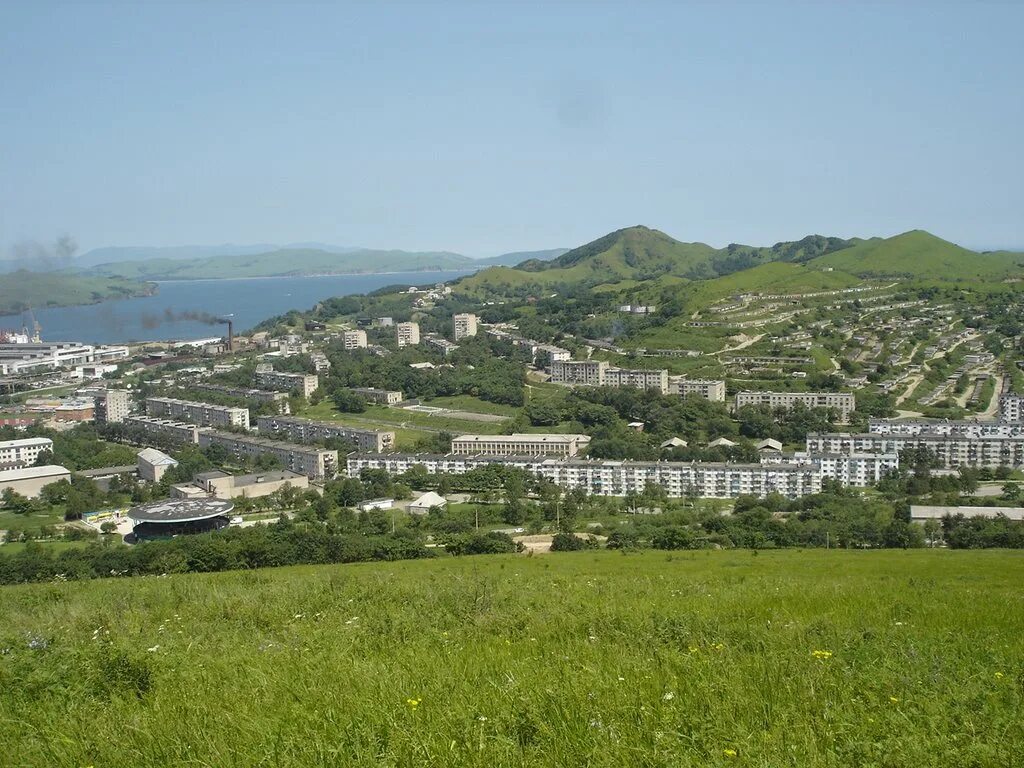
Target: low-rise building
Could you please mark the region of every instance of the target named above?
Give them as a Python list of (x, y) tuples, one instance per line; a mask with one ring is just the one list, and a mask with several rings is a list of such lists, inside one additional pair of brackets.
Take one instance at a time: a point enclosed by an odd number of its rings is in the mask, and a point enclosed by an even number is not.
[(154, 448), (145, 448), (137, 454), (137, 469), (139, 477), (153, 483), (159, 482), (167, 471), (180, 463), (172, 457)]
[(33, 466), (44, 451), (53, 453), (53, 442), (50, 438), (34, 437), (4, 441), (0, 442), (0, 470), (27, 468)]
[(466, 434), (453, 438), (451, 450), (454, 455), (492, 454), (497, 455), (561, 456), (568, 457), (575, 456), (590, 443), (591, 437), (581, 434), (548, 434), (534, 433), (530, 434), (516, 433), (509, 435), (484, 435)]
[(304, 474), (283, 469), (242, 475), (233, 475), (218, 470), (197, 474), (192, 484), (173, 486), (171, 496), (179, 498), (195, 498), (200, 496), (225, 500), (239, 498), (256, 498), (270, 495), (285, 488), (304, 489), (309, 488), (309, 478)]
[(51, 484), (65, 480), (70, 482), (71, 474), (69, 470), (62, 466), (56, 465), (47, 465), (13, 469), (0, 471), (0, 494), (8, 489), (28, 498), (38, 497), (43, 488)]
[(840, 421), (846, 422), (856, 406), (855, 395), (848, 393), (752, 391), (737, 392), (735, 406), (736, 410), (749, 405), (766, 405), (773, 409), (781, 409), (790, 410), (799, 405), (809, 408), (825, 408), (835, 410), (839, 415)]
[(270, 370), (257, 370), (255, 377), (256, 387), (285, 392), (295, 392), (307, 398), (320, 387), (318, 375), (312, 374), (281, 372)]
[(292, 417), (270, 416), (259, 416), (257, 420), (258, 428), (261, 434), (269, 437), (278, 436), (304, 443), (320, 442), (329, 439), (337, 439), (350, 443), (354, 450), (376, 452), (393, 450), (395, 441), (394, 432), (373, 430), (349, 426), (335, 422), (326, 422)]
[(148, 397), (146, 401), (147, 415), (161, 418), (182, 419), (202, 426), (225, 427), (235, 427), (246, 429), (250, 428), (249, 411), (245, 408), (227, 406), (163, 397)]
[(384, 405), (393, 405), (402, 402), (403, 399), (401, 391), (388, 390), (370, 387), (353, 387), (349, 390), (372, 403)]
[(457, 350), (459, 346), (451, 341), (435, 335), (429, 335), (425, 337), (425, 342), (439, 351), (446, 356)]

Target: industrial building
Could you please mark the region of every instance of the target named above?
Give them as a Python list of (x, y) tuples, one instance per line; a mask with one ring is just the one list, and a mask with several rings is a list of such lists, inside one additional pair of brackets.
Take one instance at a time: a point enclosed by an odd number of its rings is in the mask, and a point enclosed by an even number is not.
[(314, 374), (279, 372), (271, 370), (267, 371), (257, 371), (255, 377), (256, 386), (261, 388), (286, 392), (296, 392), (307, 398), (319, 388), (319, 378)]
[(314, 480), (328, 479), (334, 476), (338, 467), (338, 452), (313, 446), (295, 444), (257, 437), (214, 430), (199, 432), (199, 446), (205, 448), (213, 445), (220, 446), (237, 458), (258, 458), (262, 456), (271, 456), (276, 458), (284, 468), (303, 474)]
[(337, 439), (350, 443), (355, 450), (366, 452), (380, 452), (394, 449), (395, 437), (394, 432), (378, 431), (349, 426), (335, 422), (325, 422), (299, 418), (262, 415), (258, 417), (257, 423), (260, 434), (266, 436), (281, 435), (289, 439), (304, 443), (320, 442), (329, 439)]
[(372, 403), (383, 405), (393, 405), (402, 402), (403, 399), (401, 391), (388, 390), (370, 387), (351, 387), (350, 391), (362, 397)]
[(415, 322), (401, 322), (396, 325), (396, 335), (398, 347), (413, 346), (420, 344), (420, 331), (419, 324)]
[(122, 346), (99, 347), (71, 342), (36, 342), (22, 343), (0, 342), (0, 375), (16, 375), (68, 368), (100, 362), (129, 358), (129, 348)]
[(528, 434), (516, 433), (509, 435), (481, 435), (467, 434), (456, 437), (452, 440), (451, 451), (454, 455), (470, 455), (481, 454), (504, 455), (551, 456), (573, 457), (589, 444), (591, 437), (581, 434)]
[(0, 470), (19, 469), (33, 466), (42, 452), (47, 451), (52, 454), (53, 448), (53, 442), (50, 438), (34, 437), (4, 441), (0, 442)]
[(62, 466), (54, 465), (44, 465), (46, 466), (20, 468), (0, 471), (0, 494), (8, 489), (28, 498), (34, 498), (38, 496), (43, 488), (51, 484), (65, 480), (70, 482), (71, 474), (69, 470)]
[(478, 330), (478, 321), (476, 315), (471, 313), (459, 313), (453, 315), (453, 337), (456, 342), (463, 338), (475, 336)]
[(710, 401), (719, 402), (724, 402), (726, 397), (726, 385), (724, 380), (691, 379), (681, 376), (668, 376), (667, 394), (679, 395), (681, 396), (698, 395)]
[(250, 428), (249, 413), (247, 408), (227, 406), (162, 397), (148, 397), (146, 401), (147, 416), (182, 419), (202, 426), (225, 427), (235, 427), (246, 429)]
[(855, 395), (848, 393), (783, 392), (769, 391), (744, 391), (737, 393), (735, 405), (736, 410), (749, 405), (766, 405), (773, 409), (781, 409), (790, 410), (798, 405), (802, 405), (807, 408), (825, 408), (837, 411), (841, 422), (847, 422), (851, 413), (856, 409)]

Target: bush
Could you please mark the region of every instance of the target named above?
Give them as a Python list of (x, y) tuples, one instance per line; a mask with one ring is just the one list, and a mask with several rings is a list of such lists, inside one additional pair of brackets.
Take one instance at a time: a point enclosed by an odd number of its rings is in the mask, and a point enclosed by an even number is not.
[(523, 551), (521, 543), (514, 542), (510, 536), (500, 532), (494, 531), (486, 533), (475, 533), (454, 537), (445, 544), (446, 551), (454, 555), (491, 554), (513, 553)]
[(551, 546), (551, 551), (578, 551), (586, 548), (587, 544), (583, 539), (573, 534), (560, 532), (554, 535)]

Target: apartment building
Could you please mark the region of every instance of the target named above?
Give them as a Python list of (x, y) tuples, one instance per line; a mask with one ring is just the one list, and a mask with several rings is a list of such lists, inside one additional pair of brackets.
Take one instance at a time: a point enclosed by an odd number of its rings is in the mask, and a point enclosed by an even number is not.
[(659, 370), (649, 369), (630, 369), (610, 367), (605, 370), (604, 385), (612, 387), (627, 387), (645, 390), (653, 389), (661, 393), (668, 392), (668, 372), (664, 369)]
[(606, 361), (592, 361), (556, 360), (551, 363), (550, 369), (551, 373), (551, 382), (560, 384), (584, 386), (600, 386), (604, 384), (606, 372), (610, 366)]
[(962, 467), (993, 468), (1005, 466), (1018, 468), (1024, 466), (1024, 436), (978, 436), (925, 433), (913, 435), (830, 433), (812, 433), (807, 436), (806, 446), (808, 453), (843, 454), (863, 453), (896, 454), (909, 449), (926, 449), (934, 453), (941, 467), (955, 469)]
[(401, 322), (396, 325), (396, 335), (398, 347), (414, 346), (420, 344), (420, 331), (419, 324), (415, 322)]
[(213, 430), (200, 432), (198, 445), (203, 448), (216, 445), (238, 458), (258, 458), (262, 456), (271, 456), (276, 458), (285, 469), (302, 474), (313, 480), (330, 479), (338, 470), (338, 451), (311, 446), (295, 444), (251, 436)]
[(268, 416), (258, 416), (257, 423), (260, 434), (268, 437), (277, 436), (302, 443), (308, 443), (333, 439), (338, 439), (350, 443), (354, 449), (365, 452), (379, 452), (393, 450), (395, 443), (395, 432), (378, 431), (353, 427), (334, 422), (324, 422), (292, 417)]
[(736, 498), (741, 495), (766, 496), (775, 492), (791, 498), (821, 492), (821, 468), (807, 464), (748, 465), (717, 463), (645, 462), (511, 456), (482, 456), (394, 454), (374, 455), (354, 454), (347, 458), (347, 473), (356, 478), (363, 469), (383, 469), (392, 474), (401, 474), (419, 464), (429, 473), (463, 474), (475, 468), (497, 463), (522, 469), (566, 489), (582, 488), (592, 495), (617, 496), (642, 492), (648, 483), (661, 486), (670, 497)]
[(902, 421), (883, 419), (869, 419), (868, 432), (872, 434), (915, 436), (921, 434), (952, 435), (974, 437), (1011, 437), (1024, 436), (1024, 423), (1015, 423), (1002, 421), (988, 422), (961, 420), (938, 420), (918, 419)]
[(403, 398), (401, 391), (394, 391), (369, 387), (351, 387), (350, 391), (362, 397), (372, 403), (384, 405), (393, 405), (402, 402)]
[(198, 391), (224, 395), (230, 397), (247, 400), (251, 400), (258, 403), (274, 403), (277, 407), (278, 412), (286, 415), (290, 413), (289, 395), (285, 392), (269, 391), (258, 389), (240, 388), (211, 384), (192, 384), (189, 388)]
[(470, 313), (462, 313), (453, 315), (453, 337), (456, 342), (463, 338), (477, 335), (478, 326), (477, 315)]
[(367, 336), (364, 330), (356, 329), (358, 330), (347, 330), (343, 332), (342, 337), (344, 349), (348, 351), (367, 347)]
[(489, 454), (502, 455), (551, 456), (573, 457), (589, 444), (591, 437), (580, 434), (528, 434), (516, 433), (511, 435), (477, 435), (469, 434), (458, 436), (452, 440), (452, 454), (459, 455)]
[(53, 448), (53, 441), (48, 438), (27, 438), (4, 441), (0, 442), (0, 470), (21, 469), (33, 466), (42, 452), (47, 451), (52, 454)]
[(698, 395), (710, 401), (725, 402), (726, 392), (725, 382), (720, 380), (691, 379), (681, 376), (669, 376), (667, 386), (667, 394), (684, 396), (693, 395)]
[(124, 390), (102, 390), (94, 396), (94, 413), (96, 422), (108, 424), (113, 423), (122, 423), (130, 413), (131, 403), (131, 396), (129, 392)]
[(248, 409), (239, 407), (223, 406), (206, 403), (162, 397), (150, 397), (146, 399), (146, 415), (164, 418), (185, 420), (202, 426), (225, 427), (237, 427), (249, 430), (250, 425)]
[(844, 454), (814, 454), (805, 452), (789, 453), (766, 453), (761, 456), (761, 464), (773, 464), (784, 463), (817, 466), (820, 470), (823, 478), (830, 478), (850, 487), (869, 487), (874, 485), (885, 476), (899, 467), (899, 459), (897, 454), (850, 453)]
[(448, 340), (435, 335), (429, 335), (425, 338), (425, 342), (441, 352), (446, 356), (450, 354), (459, 348), (458, 345)]
[(1011, 423), (1020, 423), (1024, 422), (1024, 395), (1007, 393), (1001, 396), (999, 401), (1000, 409), (1000, 417), (1001, 421)]
[(260, 388), (285, 392), (295, 392), (307, 398), (319, 388), (319, 377), (314, 374), (279, 372), (271, 370), (257, 370), (255, 377), (256, 386)]
[(166, 442), (178, 445), (189, 444), (198, 444), (198, 434), (209, 427), (201, 427), (195, 424), (168, 419), (137, 415), (124, 418), (124, 425), (145, 435), (162, 438)]
[(765, 391), (743, 391), (736, 395), (735, 409), (750, 405), (766, 405), (774, 409), (784, 409), (789, 410), (800, 404), (808, 408), (826, 408), (833, 409), (838, 412), (840, 420), (846, 422), (856, 406), (855, 396), (850, 393), (779, 392)]

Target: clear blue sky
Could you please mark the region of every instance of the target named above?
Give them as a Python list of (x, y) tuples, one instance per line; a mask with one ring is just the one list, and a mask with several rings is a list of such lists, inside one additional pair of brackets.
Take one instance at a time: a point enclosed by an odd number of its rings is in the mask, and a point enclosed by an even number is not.
[(68, 4), (7, 0), (0, 7), (0, 247), (71, 233), (83, 246), (307, 241), (414, 249), (451, 249), (472, 255), (580, 244), (619, 227), (643, 223), (685, 240), (766, 244), (811, 233), (867, 236), (923, 228), (970, 247), (1024, 246), (1024, 4), (796, 3), (430, 3), (274, 4), (269, 2)]

